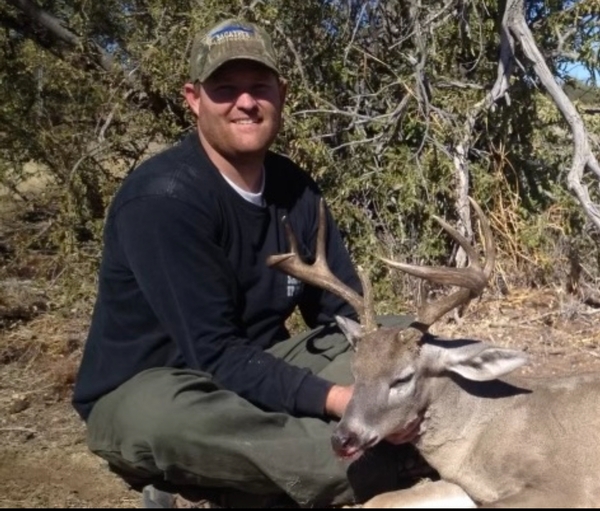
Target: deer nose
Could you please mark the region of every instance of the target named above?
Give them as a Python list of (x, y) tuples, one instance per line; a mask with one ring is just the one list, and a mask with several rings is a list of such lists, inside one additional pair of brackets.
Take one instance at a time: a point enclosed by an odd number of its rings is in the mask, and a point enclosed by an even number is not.
[(358, 437), (355, 433), (348, 431), (336, 430), (333, 434), (331, 438), (332, 447), (335, 453), (339, 455), (343, 455), (356, 448), (359, 442)]

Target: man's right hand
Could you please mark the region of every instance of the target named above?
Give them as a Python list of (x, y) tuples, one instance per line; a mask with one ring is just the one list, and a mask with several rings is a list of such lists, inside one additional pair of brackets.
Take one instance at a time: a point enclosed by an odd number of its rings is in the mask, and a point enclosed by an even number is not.
[(325, 406), (325, 412), (329, 415), (338, 418), (338, 419), (342, 417), (353, 392), (353, 386), (346, 386), (334, 385), (330, 390), (327, 396)]

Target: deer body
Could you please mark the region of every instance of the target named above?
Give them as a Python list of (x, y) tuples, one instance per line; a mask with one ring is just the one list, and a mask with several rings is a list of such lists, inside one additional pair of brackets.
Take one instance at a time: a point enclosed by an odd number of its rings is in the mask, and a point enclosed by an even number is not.
[[(389, 435), (418, 423), (418, 436), (413, 442), (426, 461), (438, 472), (442, 480), (456, 484), (478, 505), (506, 507), (600, 507), (600, 414), (594, 413), (600, 403), (600, 373), (550, 378), (534, 378), (500, 377), (525, 363), (527, 359), (524, 353), (470, 340), (442, 340), (415, 332), (381, 329), (375, 334), (360, 339), (360, 325), (344, 318), (337, 318), (340, 326), (356, 350), (353, 368), (356, 380), (354, 395), (333, 436), (334, 449), (342, 456), (354, 458)], [(406, 497), (400, 492), (396, 506)], [(361, 350), (362, 341), (367, 349)], [(414, 338), (422, 336), (416, 344)]]
[(469, 497), (474, 503), (487, 507), (600, 507), (600, 373), (550, 378), (517, 378), (509, 374), (529, 361), (526, 353), (467, 339), (444, 340), (428, 334), (429, 327), (444, 314), (480, 295), (487, 283), (494, 265), (495, 249), (490, 227), (478, 205), (471, 200), (480, 220), (484, 238), (486, 261), (483, 267), (475, 250), (461, 234), (440, 219), (436, 219), (464, 249), (471, 263), (466, 269), (421, 267), (384, 259), (386, 263), (405, 272), (438, 284), (458, 286), (458, 290), (431, 303), (420, 303), (415, 320), (409, 328), (377, 327), (370, 283), (362, 271), (363, 297), (338, 280), (329, 270), (325, 261), (324, 205), (321, 209), (315, 263), (309, 266), (300, 259), (293, 233), (288, 229), (290, 253), (269, 257), (268, 264), (311, 284), (337, 294), (353, 305), (362, 322), (336, 317), (338, 324), (355, 351), (352, 370), (355, 380), (352, 397), (332, 437), (333, 450), (343, 458), (356, 459), (372, 446), (391, 436), (413, 442), (424, 458), (441, 475), (442, 483), (383, 495), (374, 505), (390, 507), (421, 507), (414, 504), (431, 489), (429, 502), (447, 503)]
[[(600, 374), (559, 378), (496, 380), (465, 385), (460, 376), (432, 378), (429, 393), (430, 402), (425, 411), (420, 435), (414, 444), (429, 464), (438, 471), (442, 479), (459, 485), (476, 503), (523, 507), (598, 507), (600, 503), (600, 415), (593, 413), (600, 403)], [(496, 397), (491, 396), (504, 394), (514, 384), (515, 393)]]

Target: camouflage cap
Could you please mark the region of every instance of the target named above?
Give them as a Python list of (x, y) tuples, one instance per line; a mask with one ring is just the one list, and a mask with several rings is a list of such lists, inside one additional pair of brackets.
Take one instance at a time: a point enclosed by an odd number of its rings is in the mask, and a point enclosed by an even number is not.
[(190, 64), (190, 80), (193, 82), (206, 80), (214, 71), (226, 62), (237, 59), (248, 59), (261, 63), (279, 74), (275, 52), (269, 35), (265, 30), (252, 23), (233, 19), (228, 19), (203, 32), (197, 34), (191, 51)]

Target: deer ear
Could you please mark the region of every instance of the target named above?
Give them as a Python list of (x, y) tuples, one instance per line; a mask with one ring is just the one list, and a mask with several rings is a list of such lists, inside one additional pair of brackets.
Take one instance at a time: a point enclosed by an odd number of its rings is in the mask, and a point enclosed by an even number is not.
[(487, 381), (492, 380), (507, 374), (528, 363), (528, 358), (526, 354), (521, 351), (489, 346), (483, 343), (475, 343), (477, 344), (466, 345), (459, 348), (445, 349), (444, 364), (445, 369), (456, 373), (467, 379), (475, 381)]
[(345, 317), (339, 316), (335, 316), (335, 319), (340, 329), (354, 350), (356, 351), (358, 342), (359, 342), (363, 335), (363, 330), (361, 325), (357, 322), (351, 319)]

